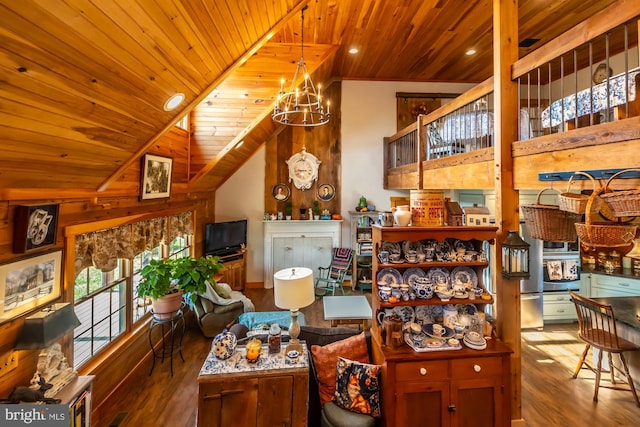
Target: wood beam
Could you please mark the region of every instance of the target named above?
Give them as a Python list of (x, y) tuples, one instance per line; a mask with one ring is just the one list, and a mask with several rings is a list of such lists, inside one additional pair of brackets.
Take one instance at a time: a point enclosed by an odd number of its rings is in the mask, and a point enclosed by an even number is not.
[[(229, 75), (240, 67), (260, 49), (275, 34), (285, 25), (287, 21), (298, 14), (304, 6), (308, 4), (310, 0), (299, 0), (281, 20), (268, 31), (242, 55), (216, 78), (208, 87), (185, 108), (186, 111), (190, 111), (207, 97), (211, 91), (226, 79)], [(157, 141), (169, 130), (174, 127), (174, 122), (170, 122), (164, 127), (142, 146), (109, 177), (97, 188), (98, 193), (104, 191), (115, 181), (149, 149)]]
[(513, 163), (511, 142), (518, 140), (518, 114), (519, 108), (517, 83), (511, 80), (511, 66), (518, 58), (518, 0), (493, 0), (493, 49), (495, 125), (494, 130), (494, 162), (496, 205), (495, 219), (498, 227), (492, 276), (496, 295), (497, 327), (499, 336), (513, 351), (511, 358), (511, 420), (521, 420), (521, 346), (520, 323), (520, 297), (519, 280), (504, 280), (500, 273), (502, 269), (501, 254), (502, 244), (510, 230), (519, 230), (519, 196), (513, 185)]

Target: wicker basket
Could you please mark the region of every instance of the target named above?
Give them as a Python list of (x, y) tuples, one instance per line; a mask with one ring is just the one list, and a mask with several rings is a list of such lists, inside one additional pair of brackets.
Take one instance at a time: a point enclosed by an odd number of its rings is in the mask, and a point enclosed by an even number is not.
[[(559, 194), (558, 199), (559, 210), (580, 214), (584, 214), (585, 212), (587, 203), (589, 199), (589, 196), (584, 194), (570, 192), (570, 188), (573, 182), (575, 175), (582, 175), (588, 177), (591, 181), (595, 192), (597, 187), (595, 179), (590, 175), (586, 173), (578, 171), (573, 174), (569, 181), (566, 192)], [(598, 197), (594, 202), (594, 209), (598, 211), (602, 200)]]
[(625, 169), (611, 176), (607, 181), (604, 188), (605, 193), (601, 195), (602, 199), (607, 202), (613, 214), (618, 217), (629, 216), (640, 216), (640, 190), (637, 189), (631, 190), (612, 192), (608, 192), (608, 187), (611, 181), (618, 176), (624, 173), (633, 171), (640, 172), (640, 169)]
[(590, 196), (586, 209), (586, 217), (585, 222), (575, 224), (577, 234), (582, 244), (589, 247), (610, 247), (627, 246), (635, 239), (636, 229), (636, 225), (622, 225), (610, 222), (606, 223), (593, 223), (591, 219), (592, 213), (591, 206), (593, 202), (604, 189), (599, 189)]
[(524, 218), (525, 224), (529, 233), (533, 238), (550, 241), (563, 242), (570, 242), (575, 241), (577, 236), (574, 224), (582, 220), (582, 215), (570, 212), (560, 210), (558, 206), (554, 205), (539, 204), (541, 194), (547, 190), (559, 191), (552, 188), (545, 188), (538, 193), (535, 204), (529, 205), (522, 205), (520, 208)]

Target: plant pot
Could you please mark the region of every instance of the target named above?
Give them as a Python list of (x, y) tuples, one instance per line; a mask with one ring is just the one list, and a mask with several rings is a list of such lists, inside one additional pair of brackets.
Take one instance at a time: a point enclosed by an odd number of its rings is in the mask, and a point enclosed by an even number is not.
[(320, 215), (314, 215), (314, 220), (320, 220)]
[(156, 300), (153, 300), (152, 304), (153, 314), (155, 318), (162, 319), (169, 319), (175, 315), (175, 314), (181, 307), (183, 299), (183, 290), (179, 290)]
[(286, 220), (291, 220), (292, 218), (292, 216), (291, 215), (287, 215), (285, 216)]

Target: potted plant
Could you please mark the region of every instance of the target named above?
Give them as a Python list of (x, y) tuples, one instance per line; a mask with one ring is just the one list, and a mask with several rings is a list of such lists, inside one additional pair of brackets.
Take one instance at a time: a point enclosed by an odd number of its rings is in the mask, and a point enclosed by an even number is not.
[(292, 206), (292, 202), (289, 200), (285, 202), (285, 217), (287, 220), (291, 220), (292, 214), (292, 210), (293, 210)]
[(215, 284), (214, 276), (223, 268), (223, 264), (220, 262), (218, 257), (212, 256), (204, 256), (199, 258), (185, 257), (175, 259), (171, 262), (172, 266), (172, 279), (174, 280), (176, 287), (184, 293), (183, 297), (184, 301), (192, 307), (196, 300), (198, 294), (206, 291), (206, 281), (212, 282), (210, 284)]
[(312, 209), (314, 216), (314, 220), (319, 220), (321, 211), (319, 202), (318, 200), (314, 200)]
[(209, 280), (215, 283), (213, 277), (223, 267), (217, 257), (203, 257), (199, 258), (183, 257), (182, 258), (158, 260), (151, 260), (149, 264), (141, 270), (141, 280), (138, 285), (136, 291), (138, 297), (151, 297), (154, 316), (161, 318), (171, 317), (181, 306), (183, 301), (192, 306), (196, 299), (198, 294), (206, 290), (206, 281)]

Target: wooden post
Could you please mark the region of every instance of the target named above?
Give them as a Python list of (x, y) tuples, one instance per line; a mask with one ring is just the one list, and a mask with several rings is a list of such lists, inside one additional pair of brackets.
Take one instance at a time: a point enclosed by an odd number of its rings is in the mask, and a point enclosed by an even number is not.
[(511, 66), (518, 58), (518, 0), (493, 0), (494, 94), (495, 122), (494, 168), (495, 172), (496, 224), (499, 228), (496, 249), (494, 279), (496, 296), (497, 326), (499, 336), (513, 351), (511, 358), (511, 420), (521, 420), (521, 368), (520, 295), (519, 280), (506, 280), (501, 277), (501, 253), (502, 243), (510, 230), (519, 230), (519, 196), (513, 185), (513, 162), (511, 145), (518, 137), (518, 114), (519, 104), (517, 83), (511, 82)]

